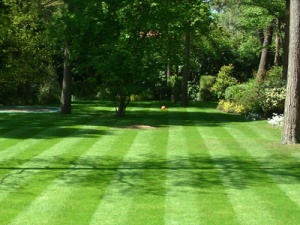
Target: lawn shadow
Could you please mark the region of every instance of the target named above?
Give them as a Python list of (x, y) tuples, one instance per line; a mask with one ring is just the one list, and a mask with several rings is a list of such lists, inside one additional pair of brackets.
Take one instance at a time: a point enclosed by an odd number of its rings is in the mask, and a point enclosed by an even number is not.
[[(4, 163), (0, 170), (1, 174), (5, 171), (13, 176), (29, 176), (33, 173), (45, 173), (45, 180), (48, 174), (54, 172), (60, 172), (58, 179), (61, 185), (68, 187), (76, 186), (100, 188), (106, 188), (110, 185), (110, 192), (117, 193), (124, 195), (131, 195), (137, 192), (147, 194), (164, 196), (170, 190), (175, 193), (184, 193), (188, 192), (201, 193), (208, 193), (223, 192), (227, 188), (242, 190), (257, 187), (271, 186), (275, 183), (280, 184), (300, 184), (300, 176), (298, 163), (278, 160), (272, 161), (269, 157), (256, 159), (248, 158), (219, 157), (212, 159), (208, 156), (198, 155), (194, 155), (187, 157), (175, 156), (168, 160), (151, 155), (141, 155), (126, 161), (112, 157), (82, 157), (79, 159), (70, 159), (59, 157), (47, 159), (42, 158), (36, 159), (34, 163), (39, 166), (26, 167), (12, 166), (8, 166), (17, 163), (12, 161)], [(8, 175), (4, 175), (0, 180), (0, 185), (7, 186)], [(16, 182), (20, 179), (10, 179)], [(146, 156), (147, 160), (140, 160)], [(15, 185), (13, 182), (8, 185)], [(17, 162), (21, 166), (22, 162)], [(42, 178), (39, 182), (43, 182)]]
[[(78, 103), (74, 104), (74, 113), (70, 115), (62, 115), (58, 113), (32, 114), (20, 114), (14, 113), (0, 114), (0, 130), (2, 138), (19, 139), (26, 139), (30, 138), (39, 139), (72, 137), (92, 137), (97, 138), (102, 135), (113, 134), (112, 130), (108, 131), (105, 127), (112, 128), (123, 128), (145, 126), (156, 128), (162, 128), (172, 126), (221, 126), (228, 123), (243, 122), (245, 121), (243, 117), (238, 115), (223, 113), (215, 110), (216, 103), (193, 103), (187, 112), (176, 104), (169, 103), (167, 110), (160, 110), (161, 102), (133, 102), (124, 118), (117, 118), (113, 110), (113, 105), (107, 102), (102, 106), (95, 102), (89, 102), (87, 103)], [(174, 107), (180, 110), (170, 110)], [(89, 124), (89, 128), (83, 128)], [(106, 129), (98, 129), (102, 127)]]
[[(182, 126), (216, 126), (223, 126), (224, 124), (242, 122), (246, 122), (245, 118), (241, 115), (225, 113), (221, 111), (216, 110), (217, 104), (213, 102), (191, 103), (189, 107), (182, 107), (177, 104), (171, 103), (170, 102), (166, 110), (161, 110), (160, 108), (163, 103), (159, 102), (154, 102), (150, 104), (135, 102), (131, 107), (136, 110), (128, 111), (125, 117), (123, 120), (129, 123), (136, 122), (136, 121), (145, 120), (147, 125), (154, 127)], [(177, 110), (173, 110), (174, 107)]]
[(109, 127), (113, 124), (116, 119), (102, 112), (103, 113), (88, 115), (90, 114), (81, 114), (63, 115), (51, 113), (52, 114), (41, 114), (37, 115), (31, 114), (6, 114), (8, 115), (1, 114), (0, 117), (0, 130), (2, 138), (15, 139), (29, 139), (27, 138), (38, 139), (63, 138), (72, 137), (81, 137), (98, 138), (103, 135), (110, 135), (114, 132), (104, 127)]

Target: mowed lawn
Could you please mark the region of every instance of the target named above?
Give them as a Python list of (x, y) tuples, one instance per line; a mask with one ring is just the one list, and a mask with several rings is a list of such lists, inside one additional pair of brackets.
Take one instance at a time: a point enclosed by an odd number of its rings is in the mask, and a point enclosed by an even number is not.
[(56, 225), (80, 224), (103, 225), (134, 225), (161, 224), (172, 225), (217, 224), (296, 225), (300, 224), (300, 145), (284, 146), (280, 144), (280, 130), (272, 127), (265, 121), (246, 122), (241, 116), (222, 113), (216, 110), (214, 104), (196, 103), (187, 108), (180, 107), (169, 103), (166, 110), (160, 110), (161, 102), (136, 102), (131, 104), (124, 119), (115, 118), (113, 106), (108, 103), (82, 102), (74, 105), (74, 114), (63, 116), (57, 113), (0, 113), (0, 224), (39, 225), (43, 224)]

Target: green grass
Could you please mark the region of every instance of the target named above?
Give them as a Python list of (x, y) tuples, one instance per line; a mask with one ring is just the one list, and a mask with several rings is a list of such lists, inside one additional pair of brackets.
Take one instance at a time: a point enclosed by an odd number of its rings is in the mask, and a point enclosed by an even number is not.
[(47, 224), (54, 225), (109, 224), (113, 225), (124, 224), (133, 225), (138, 224), (169, 225), (217, 224), (257, 224), (300, 225), (300, 145), (287, 146), (280, 144), (280, 130), (272, 127), (265, 121), (247, 122), (241, 116), (222, 113), (216, 110), (214, 104), (196, 103), (185, 109), (167, 102), (167, 110), (160, 110), (160, 102), (137, 102), (131, 104), (124, 119), (119, 119), (114, 116), (114, 108), (110, 103), (76, 102), (73, 115), (20, 113), (0, 114), (0, 224), (11, 224), (34, 225)]

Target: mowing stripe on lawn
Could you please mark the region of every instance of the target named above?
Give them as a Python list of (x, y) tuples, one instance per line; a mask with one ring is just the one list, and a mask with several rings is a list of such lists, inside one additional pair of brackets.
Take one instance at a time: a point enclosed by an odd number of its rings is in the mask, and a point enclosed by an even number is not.
[[(38, 130), (41, 132), (39, 132), (31, 134), (33, 132), (31, 132), (28, 123), (26, 127), (20, 127), (20, 130), (23, 132), (19, 134), (21, 135), (23, 133), (30, 133), (32, 136), (30, 138), (22, 140), (23, 141), (17, 140), (11, 143), (14, 145), (9, 146), (5, 146), (1, 145), (1, 149), (3, 149), (0, 153), (0, 160), (2, 163), (2, 165), (8, 160), (13, 157), (14, 157), (22, 152), (23, 152), (34, 147), (35, 146), (40, 146), (41, 142), (41, 139), (54, 136), (60, 137), (58, 136), (64, 137), (69, 134), (74, 130), (72, 129), (76, 130), (77, 128), (73, 126), (71, 129), (69, 128), (65, 130), (64, 127), (68, 127), (73, 124), (73, 120), (70, 120), (66, 119), (55, 125), (55, 127), (50, 126), (45, 126), (43, 130)], [(78, 122), (88, 123), (89, 118), (82, 117)], [(51, 118), (52, 120), (55, 118)], [(47, 121), (44, 122), (47, 123)]]
[[(46, 189), (43, 192), (40, 196), (38, 196), (34, 202), (32, 202), (27, 211), (25, 211), (16, 219), (15, 223), (21, 222), (23, 219), (32, 214), (36, 214), (35, 216), (36, 220), (36, 224), (39, 224), (39, 218), (47, 223), (48, 219), (52, 221), (48, 223), (51, 225), (55, 218), (58, 220), (65, 216), (65, 213), (68, 212), (67, 207), (71, 203), (73, 198), (77, 199), (77, 195), (73, 194), (83, 192), (85, 191), (76, 186), (79, 185), (80, 187), (80, 177), (84, 177), (93, 172), (94, 165), (96, 167), (95, 161), (92, 162), (90, 158), (86, 158), (84, 154), (87, 150), (88, 152), (95, 151), (101, 151), (99, 148), (101, 143), (102, 147), (105, 142), (101, 139), (97, 139), (93, 137), (89, 138), (85, 137), (80, 138), (78, 137), (79, 140), (75, 142), (76, 143), (70, 146), (74, 149), (69, 149), (73, 152), (68, 152), (64, 153), (67, 160), (72, 160), (73, 165), (69, 166), (70, 162), (61, 169), (66, 169), (69, 167), (68, 171), (63, 170), (59, 177), (53, 183), (49, 183), (50, 186)], [(80, 132), (87, 132), (84, 130), (88, 129), (89, 125), (81, 127)], [(60, 148), (70, 148), (69, 143), (64, 143)], [(39, 211), (39, 207), (45, 210), (43, 211)], [(110, 137), (110, 135), (102, 137), (103, 138)], [(51, 209), (52, 206), (54, 206), (55, 210)], [(75, 159), (81, 156), (77, 161)], [(76, 183), (79, 178), (79, 184)], [(94, 124), (95, 120), (90, 123)], [(75, 186), (69, 185), (73, 183)], [(92, 190), (95, 191), (98, 187)], [(54, 192), (56, 195), (52, 196)], [(80, 170), (81, 167), (84, 170)], [(70, 206), (69, 209), (73, 209)], [(54, 224), (60, 224), (59, 222)], [(62, 216), (62, 211), (64, 213)], [(67, 158), (71, 156), (71, 158)], [(50, 208), (46, 208), (50, 206)]]
[[(205, 143), (214, 162), (215, 166), (220, 172), (220, 179), (223, 181), (225, 190), (234, 210), (235, 210), (237, 219), (242, 224), (276, 224), (276, 221), (265, 206), (263, 201), (253, 189), (245, 188), (243, 189), (236, 187), (233, 181), (243, 178), (238, 174), (234, 174), (234, 180), (229, 176), (229, 172), (225, 162), (226, 162), (228, 158), (231, 167), (239, 167), (239, 165), (231, 154), (229, 149), (225, 146), (222, 140), (222, 136), (226, 133), (226, 130), (220, 126), (205, 127), (201, 127), (199, 123), (199, 133), (202, 137)], [(213, 121), (214, 118), (208, 118), (205, 120), (209, 120)]]
[[(187, 148), (185, 129), (183, 126), (177, 125), (169, 128), (169, 129), (167, 160), (167, 168), (171, 168), (167, 172), (166, 182), (165, 217), (165, 224), (205, 224), (205, 221), (200, 222), (202, 216), (198, 206), (200, 200), (197, 192), (197, 188), (192, 185), (194, 182), (195, 176), (193, 176), (193, 171), (191, 162), (189, 160), (189, 154)], [(170, 120), (172, 120), (172, 113), (170, 109)], [(182, 115), (187, 112), (181, 111)], [(171, 124), (179, 123), (175, 121)], [(177, 121), (180, 118), (176, 118)]]
[[(211, 156), (214, 162), (216, 167), (220, 172), (220, 178), (223, 182), (229, 199), (236, 213), (237, 217), (242, 224), (252, 224), (256, 223), (263, 224), (275, 224), (275, 220), (271, 216), (268, 211), (265, 207), (262, 201), (252, 189), (243, 189), (235, 188), (235, 184), (228, 175), (228, 170), (225, 165), (222, 165), (222, 159), (232, 157), (228, 151), (224, 146), (222, 142), (219, 141), (217, 136), (214, 140), (213, 136), (215, 132), (210, 133), (206, 130), (201, 132), (201, 134), (207, 145), (210, 151)], [(242, 178), (240, 177), (234, 177), (234, 181)], [(231, 164), (236, 164), (233, 158)]]
[[(283, 217), (284, 218), (290, 218), (290, 211), (299, 211), (298, 207), (287, 199), (285, 194), (282, 191), (282, 187), (278, 188), (278, 184), (280, 181), (275, 179), (274, 174), (274, 170), (276, 170), (276, 165), (280, 165), (280, 162), (276, 161), (271, 155), (268, 155), (268, 140), (274, 140), (274, 133), (259, 128), (255, 130), (256, 127), (246, 125), (242, 127), (235, 125), (226, 125), (222, 127), (227, 131), (223, 132), (223, 136), (227, 136), (227, 140), (231, 140), (230, 144), (237, 149), (231, 149), (232, 154), (238, 154), (241, 162), (238, 165), (246, 165), (240, 168), (245, 174), (248, 173), (248, 177), (246, 176), (246, 183), (248, 182), (252, 189), (257, 190), (256, 192), (264, 202), (265, 206), (268, 208), (276, 222), (280, 224)], [(281, 202), (285, 202), (287, 204), (283, 210)], [(294, 220), (290, 220), (288, 224), (296, 224)], [(299, 182), (297, 182), (297, 188), (299, 191)], [(224, 139), (224, 145), (226, 145), (226, 139)], [(273, 136), (273, 139), (272, 139), (268, 136)], [(236, 142), (232, 142), (232, 140), (236, 140)], [(273, 200), (277, 198), (277, 202)], [(272, 213), (276, 210), (276, 214)], [(236, 148), (236, 147), (240, 146), (240, 148)], [(286, 176), (289, 173), (285, 173)], [(250, 169), (251, 173), (248, 172)]]
[[(273, 157), (272, 153), (268, 151), (263, 142), (258, 145), (254, 147), (249, 147), (249, 138), (249, 133), (256, 133), (252, 135), (261, 136), (259, 135), (266, 136), (260, 132), (254, 132), (254, 130), (248, 129), (240, 129), (233, 127), (230, 129), (230, 133), (238, 139), (241, 140), (248, 140), (247, 142), (240, 143), (251, 156), (259, 163), (261, 170), (265, 171), (270, 178), (276, 185), (277, 187), (272, 188), (272, 192), (265, 196), (270, 198), (268, 202), (273, 203), (270, 205), (280, 218), (286, 218), (290, 219), (288, 224), (298, 224), (300, 217), (300, 199), (299, 195), (300, 189), (300, 183), (298, 179), (299, 176), (291, 171), (291, 169), (295, 170), (295, 169), (299, 172), (299, 168), (291, 168), (287, 167), (279, 160)], [(271, 202), (272, 198), (276, 198), (279, 202)], [(298, 212), (292, 215), (291, 216), (291, 211)], [(277, 192), (278, 187), (282, 193)], [(281, 202), (284, 202), (284, 209), (283, 206)], [(269, 188), (270, 188), (270, 184), (268, 184)]]
[[(20, 166), (24, 165), (28, 167), (25, 168), (35, 167), (31, 166), (34, 161), (39, 168), (48, 166), (51, 161), (59, 159), (59, 155), (64, 149), (60, 150), (57, 154), (56, 159), (52, 158), (49, 162), (49, 159), (44, 157), (44, 155), (41, 157), (37, 156), (48, 149), (47, 154), (52, 154), (51, 149), (55, 148), (59, 149), (59, 142), (64, 139), (60, 138), (58, 139), (43, 140), (37, 139), (28, 139), (21, 142), (16, 146), (8, 148), (0, 153), (2, 166), (1, 167), (0, 173), (2, 177), (2, 180), (6, 179), (6, 184), (9, 183), (6, 177), (13, 178), (13, 174), (25, 176), (23, 172), (20, 175), (21, 168), (20, 170)], [(67, 131), (59, 130), (55, 128), (46, 130), (36, 135), (50, 135), (54, 134), (63, 136), (67, 137), (67, 135), (74, 136), (78, 135), (78, 129), (74, 128), (75, 132), (71, 133), (72, 129), (68, 129)], [(85, 123), (89, 122), (90, 118), (89, 120), (79, 120)], [(59, 125), (66, 125), (66, 121)], [(29, 165), (24, 164), (28, 161), (30, 161)]]
[[(187, 145), (189, 152), (189, 158), (192, 163), (192, 167), (196, 169), (194, 173), (195, 173), (194, 184), (198, 189), (198, 195), (200, 195), (200, 206), (202, 214), (202, 218), (204, 218), (205, 224), (220, 224), (219, 217), (223, 218), (222, 224), (226, 224), (230, 225), (237, 224), (235, 212), (232, 206), (226, 193), (225, 187), (220, 177), (220, 173), (219, 169), (215, 166), (204, 140), (200, 133), (204, 131), (205, 133), (205, 128), (201, 125), (192, 124), (192, 125), (188, 127), (189, 131), (189, 135), (186, 135), (187, 139)], [(190, 118), (193, 120), (194, 124), (199, 118), (204, 116), (198, 108), (189, 108), (188, 110)]]
[[(1, 144), (0, 153), (4, 149), (11, 147), (15, 144), (19, 144), (20, 140), (23, 140), (32, 138), (37, 139), (41, 139), (51, 137), (57, 137), (55, 133), (44, 134), (44, 131), (49, 128), (51, 129), (56, 128), (56, 129), (61, 128), (60, 125), (72, 125), (74, 119), (63, 117), (59, 115), (50, 115), (45, 118), (45, 115), (35, 116), (30, 116), (22, 117), (21, 115), (17, 117), (19, 122), (13, 126), (9, 126), (9, 128), (1, 133)], [(78, 123), (78, 117), (76, 121)]]
[[(23, 127), (24, 121), (24, 116), (17, 116), (5, 115), (6, 119), (6, 120), (1, 121), (0, 131), (1, 133), (0, 142), (2, 142), (1, 145), (2, 147), (4, 143), (3, 142), (11, 139), (6, 138), (8, 137), (14, 137), (18, 136), (25, 131), (22, 130), (26, 127)], [(29, 126), (28, 125), (27, 130), (31, 130), (31, 127)], [(0, 116), (1, 118), (1, 113)]]
[[(299, 171), (298, 167), (299, 157), (295, 152), (285, 154), (272, 148), (277, 146), (274, 140), (279, 134), (278, 130), (269, 129), (261, 122), (241, 123), (241, 117), (221, 113), (211, 108), (189, 108), (169, 107), (165, 112), (147, 104), (128, 109), (132, 111), (122, 121), (109, 117), (93, 115), (81, 116), (81, 114), (66, 118), (69, 122), (63, 125), (65, 118), (60, 117), (57, 126), (53, 125), (55, 117), (49, 119), (49, 128), (43, 125), (43, 120), (27, 116), (27, 122), (21, 123), (20, 129), (27, 133), (12, 134), (4, 143), (8, 144), (2, 151), (9, 149), (17, 154), (7, 157), (3, 154), (5, 168), (0, 169), (0, 194), (1, 224), (152, 224), (270, 224), (300, 224), (300, 199), (297, 195), (300, 191)], [(9, 147), (10, 140), (19, 141), (23, 137), (33, 137), (22, 142), (31, 145), (23, 151)], [(150, 125), (154, 127), (148, 130), (128, 129), (132, 125)], [(27, 129), (30, 117), (34, 122), (32, 129)], [(35, 137), (38, 141), (34, 144), (30, 144)], [(89, 112), (96, 109), (90, 107)]]
[[(56, 224), (60, 224), (68, 218), (68, 221), (75, 223), (81, 221), (85, 224), (90, 223), (99, 204), (106, 195), (108, 187), (117, 176), (120, 182), (122, 178), (123, 171), (131, 170), (130, 167), (133, 166), (131, 162), (124, 162), (123, 160), (129, 149), (136, 137), (138, 131), (129, 131), (125, 129), (116, 131), (115, 137), (106, 136), (101, 142), (97, 143), (85, 154), (78, 160), (78, 168), (82, 168), (87, 161), (87, 165), (93, 166), (95, 168), (86, 172), (82, 171), (81, 177), (85, 177), (84, 181), (81, 186), (72, 191), (75, 195), (66, 202), (71, 207), (82, 202), (82, 197), (86, 195), (89, 199), (80, 208), (80, 204), (75, 210), (65, 210), (63, 214), (56, 216), (54, 223)], [(73, 173), (75, 177), (79, 175), (75, 170)], [(95, 199), (90, 199), (90, 195), (94, 195)], [(121, 146), (120, 143), (124, 141), (126, 142)]]
[[(12, 191), (29, 181), (35, 174), (41, 172), (41, 171), (37, 169), (46, 169), (50, 167), (55, 167), (55, 165), (61, 165), (61, 160), (64, 159), (64, 154), (71, 154), (67, 151), (71, 151), (74, 146), (84, 138), (77, 138), (70, 137), (62, 139), (58, 139), (56, 143), (49, 148), (47, 143), (45, 147), (40, 141), (40, 154), (36, 155), (29, 160), (15, 168), (7, 168), (12, 170), (2, 178), (1, 186), (5, 189), (7, 189), (0, 193), (0, 201)], [(74, 135), (74, 136), (82, 134), (83, 130), (86, 129), (90, 128), (90, 124), (82, 127), (83, 129), (79, 129), (72, 133), (71, 136)]]
[[(55, 224), (62, 224), (67, 219), (72, 224), (81, 223), (88, 224), (99, 204), (106, 192), (107, 187), (118, 172), (117, 169), (122, 162), (123, 157), (127, 152), (135, 138), (137, 133), (133, 132), (128, 133), (128, 131), (123, 130), (116, 132), (114, 137), (106, 136), (97, 142), (85, 153), (76, 161), (74, 167), (70, 168), (60, 179), (64, 180), (69, 189), (69, 196), (62, 196), (63, 199), (67, 198), (64, 202), (63, 206), (56, 204), (56, 207), (63, 209), (59, 213), (55, 214), (55, 218), (51, 222)], [(122, 140), (125, 133), (126, 133), (126, 143), (123, 144), (122, 148), (116, 148)], [(86, 207), (84, 209), (81, 207), (82, 199), (87, 199), (88, 202), (85, 202)], [(51, 192), (46, 191), (48, 195), (51, 196)], [(55, 189), (59, 190), (59, 186), (55, 186)], [(91, 195), (95, 197), (91, 200)]]
[(127, 214), (129, 210), (137, 190), (138, 185), (142, 171), (142, 162), (146, 159), (145, 155), (148, 153), (149, 149), (144, 143), (149, 137), (147, 132), (142, 132), (132, 131), (130, 132), (138, 133), (123, 159), (123, 161), (116, 172), (116, 173), (109, 185), (107, 187), (95, 212), (90, 224), (99, 224), (100, 220), (102, 225), (109, 224), (122, 224), (122, 222), (127, 220)]
[[(142, 169), (140, 177), (136, 185), (137, 186), (137, 190), (127, 216), (127, 221), (124, 221), (123, 224), (140, 224), (142, 220), (143, 225), (147, 225), (151, 224), (155, 225), (164, 223), (164, 205), (166, 172), (166, 161), (168, 138), (168, 128), (164, 128), (157, 126), (157, 128), (141, 132), (147, 132), (149, 137), (143, 144), (146, 145), (149, 150), (145, 155), (146, 159), (142, 163)], [(159, 110), (154, 112), (156, 114), (153, 121), (146, 120), (154, 125), (161, 123), (165, 124), (168, 120), (168, 112)]]
[(152, 133), (148, 131), (143, 131), (130, 130), (128, 131), (137, 134), (131, 146), (128, 146), (128, 150), (117, 170), (115, 175), (112, 180), (106, 188), (104, 193), (94, 214), (90, 224), (99, 224), (100, 220), (102, 225), (109, 224), (113, 225), (116, 224), (122, 224), (129, 219), (128, 216), (129, 211), (134, 199), (138, 192), (138, 189), (141, 184), (144, 166), (146, 162), (148, 153), (151, 153), (151, 145), (149, 145), (149, 140), (151, 140)]
[[(36, 204), (33, 203), (29, 210), (29, 212), (19, 218), (22, 222), (22, 217), (25, 217), (37, 211), (44, 203), (39, 201), (39, 199), (48, 198), (49, 200), (47, 204), (52, 205), (55, 210), (53, 213), (50, 224), (61, 224), (67, 218), (75, 223), (81, 221), (87, 223), (90, 219), (90, 215), (94, 210), (94, 208), (98, 205), (102, 190), (105, 190), (105, 183), (108, 183), (115, 172), (111, 166), (119, 166), (121, 158), (114, 157), (114, 153), (120, 154), (122, 151), (126, 152), (131, 143), (132, 142), (128, 142), (128, 135), (126, 140), (128, 143), (123, 150), (116, 148), (122, 140), (121, 132), (114, 130), (113, 135), (108, 135), (101, 138), (89, 148), (85, 144), (83, 149), (88, 151), (82, 154), (78, 160), (74, 161), (74, 165), (60, 177), (54, 181), (55, 182), (35, 200)], [(94, 199), (89, 201), (88, 207), (81, 209), (79, 204), (83, 201), (79, 196), (89, 199), (91, 195), (95, 195)], [(59, 192), (60, 188), (60, 184), (64, 184), (68, 190), (62, 196)], [(49, 219), (45, 217), (51, 217), (46, 211), (43, 215), (41, 212), (36, 220), (38, 225), (39, 218), (44, 216), (45, 220)], [(57, 197), (51, 198), (51, 192), (57, 193), (59, 197), (59, 202), (54, 201), (58, 198)], [(107, 161), (110, 161), (110, 167), (106, 168)], [(91, 142), (87, 139), (84, 139), (83, 142)], [(87, 187), (87, 184), (95, 184)], [(76, 210), (73, 209), (76, 204), (77, 206)], [(128, 132), (123, 129), (122, 133)], [(97, 178), (99, 180), (89, 180)], [(135, 138), (135, 134), (131, 137)], [(112, 159), (115, 161), (112, 164)], [(118, 140), (115, 136), (119, 137)]]

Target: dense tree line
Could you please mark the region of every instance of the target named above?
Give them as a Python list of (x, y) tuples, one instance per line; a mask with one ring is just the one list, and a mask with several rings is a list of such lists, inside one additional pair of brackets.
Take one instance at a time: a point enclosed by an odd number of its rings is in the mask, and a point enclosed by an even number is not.
[[(183, 1), (127, 0), (122, 1), (110, 0), (102, 1), (90, 0), (86, 1), (74, 0), (36, 0), (30, 1), (0, 0), (0, 86), (0, 104), (25, 104), (50, 103), (61, 99), (61, 113), (71, 113), (71, 98), (101, 98), (110, 99), (115, 102), (117, 115), (121, 117), (125, 115), (126, 105), (133, 99), (172, 99), (186, 106), (190, 100), (222, 98), (222, 102), (227, 104), (227, 100), (234, 105), (234, 99), (243, 99), (237, 111), (242, 111), (241, 105), (246, 109), (259, 111), (249, 98), (255, 99), (259, 97), (265, 99), (269, 97), (262, 94), (266, 90), (279, 91), (285, 84), (285, 80), (292, 80), (296, 72), (291, 72), (293, 57), (289, 51), (297, 42), (290, 43), (289, 14), (290, 4), (296, 4), (300, 1), (268, 0), (263, 1), (255, 0), (187, 0)], [(262, 101), (259, 112), (266, 114), (284, 109), (279, 101), (277, 108), (273, 108)], [(204, 98), (199, 90), (199, 81), (203, 79), (201, 88), (207, 83), (206, 78), (210, 80), (212, 88), (204, 87)], [(299, 29), (293, 22), (292, 31)], [(297, 18), (294, 11), (290, 19)], [(236, 98), (243, 95), (248, 98)], [(288, 90), (287, 96), (291, 95)]]

